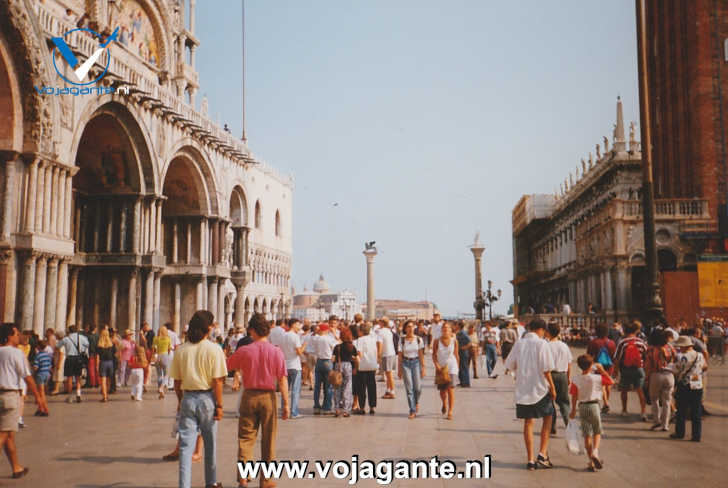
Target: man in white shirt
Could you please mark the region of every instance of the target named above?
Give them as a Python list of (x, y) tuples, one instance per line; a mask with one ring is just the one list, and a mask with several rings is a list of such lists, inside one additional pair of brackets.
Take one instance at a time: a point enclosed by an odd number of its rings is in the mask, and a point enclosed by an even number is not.
[(441, 334), (442, 327), (444, 323), (441, 319), (440, 313), (436, 311), (433, 315), (433, 321), (430, 326), (431, 345), (440, 338)]
[(368, 396), (369, 408), (369, 414), (375, 414), (375, 409), (377, 405), (376, 388), (376, 380), (375, 376), (377, 368), (377, 361), (381, 351), (381, 343), (379, 339), (375, 334), (371, 332), (371, 324), (365, 323), (360, 326), (360, 336), (353, 343), (359, 355), (358, 371), (357, 371), (359, 387), (357, 393), (360, 408), (354, 411), (355, 414), (363, 415), (365, 402)]
[(291, 419), (296, 419), (301, 417), (298, 408), (302, 380), (301, 373), (302, 367), (301, 358), (304, 354), (305, 345), (302, 341), (300, 333), (301, 329), (301, 323), (296, 319), (291, 319), (289, 331), (284, 334), (281, 340), (280, 347), (283, 352), (286, 363), (289, 391)]
[[(327, 323), (321, 323), (318, 327), (317, 334), (312, 340), (312, 347), (317, 358), (315, 368), (314, 403), (314, 415), (321, 415), (323, 406), (323, 414), (333, 414), (332, 407), (333, 388), (328, 381), (329, 374), (332, 369), (332, 363), (333, 349), (338, 343)], [(324, 399), (322, 406), (320, 402), (320, 394), (322, 386), (324, 390)]]
[(276, 326), (271, 329), (268, 340), (272, 344), (280, 347), (281, 344), (286, 333), (286, 330), (281, 326), (281, 322), (279, 321)]
[(28, 473), (28, 469), (19, 464), (17, 450), (15, 442), (15, 434), (18, 430), (21, 411), (20, 393), (22, 380), (26, 382), (27, 388), (34, 394), (39, 410), (48, 413), (46, 401), (41, 398), (32, 375), (28, 362), (23, 352), (17, 347), (20, 342), (20, 333), (16, 324), (12, 323), (4, 323), (0, 328), (0, 380), (0, 403), (4, 406), (0, 411), (0, 449), (4, 448), (12, 467), (12, 478), (19, 478)]
[[(548, 344), (543, 338), (545, 333), (546, 325), (542, 319), (535, 319), (529, 325), (529, 332), (516, 342), (506, 360), (505, 368), (516, 373), (515, 397), (517, 417), (524, 419), (524, 437), (528, 459), (527, 468), (531, 470), (553, 467), (547, 452), (552, 420), (554, 413), (553, 400), (557, 397), (551, 374), (555, 367), (551, 349)], [(534, 459), (533, 436), (533, 426), (535, 418), (543, 418), (538, 458)]]
[(394, 337), (393, 332), (390, 327), (390, 322), (384, 318), (381, 323), (381, 327), (378, 332), (381, 343), (380, 353), (381, 361), (381, 367), (385, 375), (386, 387), (386, 392), (382, 398), (385, 399), (394, 399), (394, 371), (396, 367), (396, 353), (394, 345)]
[[(546, 332), (546, 337), (549, 343), (554, 360), (554, 370), (550, 373), (556, 390), (556, 396), (555, 403), (561, 412), (565, 426), (567, 426), (569, 421), (568, 419), (570, 412), (569, 385), (571, 381), (571, 365), (573, 358), (571, 351), (567, 344), (560, 340), (560, 327), (557, 323), (553, 322), (548, 324)], [(556, 430), (557, 414), (554, 412), (551, 430), (552, 435), (556, 435)]]
[(66, 402), (71, 403), (74, 401), (71, 393), (74, 379), (76, 383), (76, 395), (75, 402), (81, 403), (81, 378), (84, 367), (86, 367), (81, 359), (84, 354), (88, 357), (89, 345), (88, 339), (77, 331), (77, 327), (73, 325), (68, 326), (69, 333), (65, 338), (56, 344), (58, 349), (63, 348), (66, 356), (64, 364), (64, 371), (66, 386), (66, 391), (70, 392)]

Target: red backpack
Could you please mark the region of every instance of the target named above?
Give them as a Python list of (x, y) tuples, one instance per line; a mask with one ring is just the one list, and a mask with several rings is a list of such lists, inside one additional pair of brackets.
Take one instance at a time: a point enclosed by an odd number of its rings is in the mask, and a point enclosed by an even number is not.
[(636, 343), (636, 340), (630, 340), (625, 347), (622, 359), (622, 366), (627, 367), (638, 367), (638, 368), (643, 366), (643, 360), (641, 352), (639, 348)]

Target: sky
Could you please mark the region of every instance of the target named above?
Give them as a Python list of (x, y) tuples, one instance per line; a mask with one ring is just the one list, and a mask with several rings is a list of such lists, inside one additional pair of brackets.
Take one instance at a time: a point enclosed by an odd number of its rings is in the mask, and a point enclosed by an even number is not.
[[(625, 123), (639, 120), (634, 2), (630, 0), (475, 1), (348, 1), (247, 0), (246, 5), (246, 111), (248, 144), (254, 153), (282, 172), (294, 174), (293, 257), (292, 283), (299, 292), (323, 274), (333, 290), (351, 289), (365, 302), (366, 276), (363, 242), (376, 240), (375, 285), (377, 298), (433, 301), (445, 315), (473, 313), (474, 263), (468, 247), (479, 230), (484, 247), (483, 276), (504, 292), (492, 311), (504, 313), (513, 300), (511, 210), (523, 194), (553, 193), (605, 135), (611, 139), (618, 94), (623, 98)], [(241, 0), (197, 2), (196, 33), (201, 42), (196, 57), (202, 93), (208, 97), (210, 115), (239, 135), (242, 127)]]

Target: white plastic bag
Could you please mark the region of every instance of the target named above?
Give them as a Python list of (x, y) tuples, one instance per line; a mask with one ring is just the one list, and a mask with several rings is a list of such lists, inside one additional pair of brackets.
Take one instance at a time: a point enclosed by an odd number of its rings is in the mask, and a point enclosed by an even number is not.
[(565, 432), (565, 438), (568, 451), (573, 454), (577, 455), (583, 452), (582, 446), (583, 442), (579, 418), (570, 419)]

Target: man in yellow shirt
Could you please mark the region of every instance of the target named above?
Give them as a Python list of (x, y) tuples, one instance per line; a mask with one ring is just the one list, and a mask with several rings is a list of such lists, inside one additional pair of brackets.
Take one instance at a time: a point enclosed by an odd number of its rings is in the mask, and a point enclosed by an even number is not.
[(191, 317), (187, 334), (188, 341), (176, 349), (172, 363), (170, 375), (174, 380), (174, 386), (178, 399), (180, 448), (179, 488), (189, 488), (191, 481), (191, 460), (197, 437), (198, 429), (203, 439), (205, 454), (205, 480), (207, 488), (221, 487), (216, 478), (216, 447), (217, 421), (222, 420), (223, 410), (222, 399), (223, 383), (227, 373), (224, 354), (221, 348), (207, 339), (214, 319), (213, 313), (205, 310), (199, 310)]

